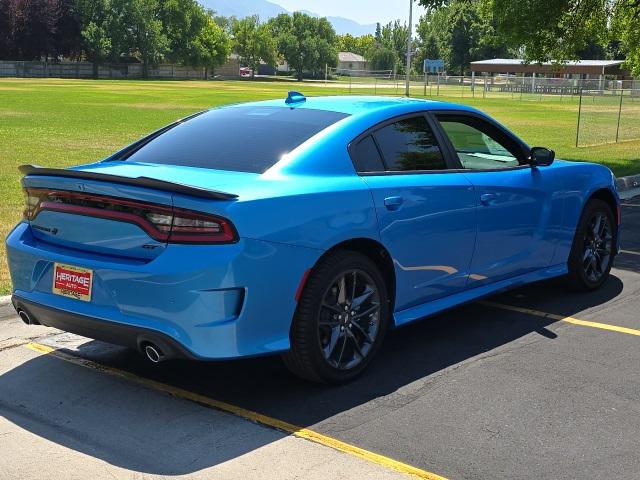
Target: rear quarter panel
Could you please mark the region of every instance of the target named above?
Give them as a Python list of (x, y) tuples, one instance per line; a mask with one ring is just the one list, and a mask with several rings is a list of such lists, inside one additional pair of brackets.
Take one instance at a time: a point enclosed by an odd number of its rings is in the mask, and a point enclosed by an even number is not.
[(173, 200), (177, 206), (218, 214), (230, 219), (235, 225), (240, 237), (305, 247), (324, 251), (341, 242), (353, 238), (378, 238), (377, 220), (370, 191), (359, 176), (328, 177), (288, 176), (275, 179), (264, 178), (263, 192), (258, 195), (241, 195), (237, 201), (225, 202), (214, 202), (176, 195)]

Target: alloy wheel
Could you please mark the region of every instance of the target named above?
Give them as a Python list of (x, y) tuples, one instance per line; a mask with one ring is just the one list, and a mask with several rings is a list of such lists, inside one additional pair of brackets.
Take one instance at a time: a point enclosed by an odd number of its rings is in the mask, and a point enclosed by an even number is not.
[(612, 230), (608, 216), (603, 211), (596, 211), (589, 222), (584, 238), (582, 262), (582, 267), (586, 278), (591, 282), (598, 282), (607, 271), (611, 259), (612, 243), (613, 237)]
[(341, 370), (348, 370), (357, 366), (369, 355), (378, 334), (380, 326), (380, 296), (375, 283), (367, 273), (358, 269), (344, 272), (337, 276), (324, 294), (319, 314), (318, 323), (320, 347), (325, 360), (332, 367)]

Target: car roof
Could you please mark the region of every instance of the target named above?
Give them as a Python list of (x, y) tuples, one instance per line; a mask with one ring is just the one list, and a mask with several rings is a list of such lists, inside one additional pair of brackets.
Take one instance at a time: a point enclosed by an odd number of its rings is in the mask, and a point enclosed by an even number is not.
[(401, 97), (363, 96), (320, 96), (318, 97), (306, 97), (306, 101), (289, 104), (285, 103), (285, 99), (279, 99), (239, 104), (236, 106), (257, 106), (284, 107), (321, 110), (338, 112), (350, 115), (356, 116), (385, 111), (391, 115), (395, 110), (406, 112), (413, 110), (417, 111), (432, 110), (450, 110), (478, 112), (475, 108), (464, 105), (445, 102)]

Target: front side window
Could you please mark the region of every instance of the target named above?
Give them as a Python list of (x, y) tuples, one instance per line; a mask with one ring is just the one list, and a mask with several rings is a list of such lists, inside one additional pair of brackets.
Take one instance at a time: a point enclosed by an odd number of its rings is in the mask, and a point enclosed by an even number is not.
[(395, 122), (376, 131), (374, 135), (380, 149), (388, 171), (410, 171), (433, 170), (443, 170), (447, 168), (443, 155), (433, 132), (424, 116), (419, 116)]
[(453, 146), (464, 169), (478, 170), (511, 168), (519, 166), (520, 162), (517, 157), (519, 148), (492, 126), (472, 117), (438, 116), (438, 120)]
[(316, 134), (349, 115), (343, 113), (305, 108), (297, 108), (261, 106), (242, 106), (214, 109), (176, 125), (133, 152), (125, 160), (145, 163), (174, 165), (257, 173), (263, 173), (279, 161), (284, 154), (288, 153)]

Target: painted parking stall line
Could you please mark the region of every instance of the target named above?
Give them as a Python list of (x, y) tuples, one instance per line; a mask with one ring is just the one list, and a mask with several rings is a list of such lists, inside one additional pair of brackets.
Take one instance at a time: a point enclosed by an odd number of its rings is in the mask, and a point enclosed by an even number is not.
[(591, 321), (577, 319), (573, 317), (554, 314), (537, 310), (520, 307), (488, 301), (481, 301), (480, 304), (491, 307), (540, 317), (568, 323), (581, 326), (611, 331), (619, 333), (627, 334), (636, 336), (640, 336), (640, 330), (631, 328)]
[(84, 358), (39, 343), (31, 342), (22, 346), (40, 354), (48, 355), (59, 359), (133, 382), (139, 385), (208, 407), (225, 412), (267, 427), (273, 428), (306, 440), (325, 446), (407, 475), (426, 480), (448, 480), (445, 477), (361, 448), (303, 427), (302, 427), (225, 402), (221, 401), (183, 389), (142, 377), (126, 371), (100, 364)]

